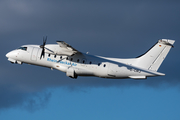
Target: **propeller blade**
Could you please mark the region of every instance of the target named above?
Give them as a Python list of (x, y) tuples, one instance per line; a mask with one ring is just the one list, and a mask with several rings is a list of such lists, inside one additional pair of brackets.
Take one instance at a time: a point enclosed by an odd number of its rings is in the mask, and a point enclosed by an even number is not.
[(43, 46), (45, 46), (47, 40), (47, 36), (44, 38), (43, 36)]
[(43, 55), (43, 59), (44, 57), (45, 51), (45, 47), (47, 39), (47, 35), (45, 38), (43, 36), (43, 45), (40, 45), (40, 48), (42, 48), (42, 50), (40, 58), (41, 59)]
[(55, 52), (46, 47), (44, 47), (44, 48), (53, 53)]
[(44, 50), (43, 48), (41, 53), (40, 60), (42, 58), (42, 55), (44, 59)]

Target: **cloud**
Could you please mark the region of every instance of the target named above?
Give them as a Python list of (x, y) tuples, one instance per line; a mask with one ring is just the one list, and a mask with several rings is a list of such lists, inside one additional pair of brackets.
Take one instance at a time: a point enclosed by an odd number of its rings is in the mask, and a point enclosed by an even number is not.
[(31, 95), (34, 97), (28, 97), (30, 98), (26, 100), (23, 106), (23, 108), (27, 109), (29, 112), (34, 112), (35, 111), (46, 107), (48, 102), (49, 102), (49, 100), (51, 97), (51, 93), (41, 93), (37, 94), (37, 92), (35, 95)]
[(20, 89), (19, 90), (15, 89), (17, 90), (12, 89), (14, 88), (14, 85), (0, 85), (0, 97), (1, 95), (0, 102), (0, 110), (3, 110), (9, 108), (16, 107), (20, 107), (25, 109), (31, 112), (32, 112), (36, 110), (42, 109), (42, 108), (46, 107), (47, 104), (51, 96), (51, 93), (49, 92), (34, 92), (28, 93)]
[[(174, 1), (171, 2), (167, 1), (165, 2), (160, 0), (155, 2), (153, 1), (111, 1), (82, 1), (80, 0), (76, 2), (70, 0), (68, 1), (24, 1), (20, 0), (15, 2), (11, 0), (0, 1), (0, 38), (1, 42), (0, 47), (1, 48), (0, 55), (2, 56), (1, 60), (0, 75), (0, 109), (22, 106), (20, 107), (27, 109), (32, 112), (41, 108), (48, 102), (51, 96), (51, 92), (43, 92), (50, 88), (64, 87), (72, 91), (75, 90), (80, 90), (88, 88), (101, 87), (115, 87), (144, 86), (153, 88), (172, 87), (179, 87), (180, 83), (178, 74), (180, 57), (178, 55), (180, 50), (179, 45), (180, 17), (180, 6)], [(6, 53), (24, 44), (42, 44), (42, 37), (48, 35), (48, 43), (55, 43), (56, 40), (63, 40), (82, 52), (90, 52), (90, 54), (95, 54), (105, 56), (124, 58), (135, 57), (143, 53), (151, 47), (158, 39), (165, 38), (176, 39), (175, 48), (171, 50), (164, 62), (160, 68), (160, 72), (166, 73), (166, 77), (149, 78), (146, 80), (132, 80), (128, 79), (118, 80), (106, 79), (91, 77), (80, 77), (76, 80), (72, 80), (63, 73), (55, 70), (51, 71), (47, 69), (35, 66), (25, 65), (13, 65), (9, 63), (5, 57)]]

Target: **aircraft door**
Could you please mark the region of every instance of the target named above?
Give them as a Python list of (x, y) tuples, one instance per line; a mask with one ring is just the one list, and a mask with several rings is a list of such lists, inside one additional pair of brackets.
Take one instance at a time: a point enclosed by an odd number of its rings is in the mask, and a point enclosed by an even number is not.
[(32, 61), (36, 61), (37, 60), (37, 56), (38, 54), (39, 48), (33, 48), (31, 58)]

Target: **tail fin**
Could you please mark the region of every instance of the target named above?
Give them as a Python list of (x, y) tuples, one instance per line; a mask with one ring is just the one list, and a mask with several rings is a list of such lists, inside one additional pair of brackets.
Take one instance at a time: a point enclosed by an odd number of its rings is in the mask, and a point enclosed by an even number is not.
[(160, 40), (149, 50), (147, 52), (136, 59), (135, 65), (139, 67), (155, 71), (157, 71), (160, 66), (170, 50), (173, 45), (175, 41), (174, 40), (162, 39)]

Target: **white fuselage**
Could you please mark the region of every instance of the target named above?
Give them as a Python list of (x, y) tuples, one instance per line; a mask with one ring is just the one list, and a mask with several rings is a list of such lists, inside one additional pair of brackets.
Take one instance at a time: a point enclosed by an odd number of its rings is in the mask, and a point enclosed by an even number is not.
[[(25, 49), (17, 49), (12, 51), (5, 55), (9, 58), (7, 59), (13, 63), (17, 63), (20, 64), (24, 63), (41, 66), (59, 70), (66, 73), (66, 75), (72, 78), (77, 78), (77, 76), (93, 76), (105, 78), (113, 78), (117, 79), (124, 78), (145, 79), (146, 77), (153, 76), (158, 76), (163, 75), (165, 74), (161, 74), (154, 71), (150, 71), (145, 69), (139, 68), (136, 66), (131, 65), (128, 63), (123, 62), (119, 62), (114, 58), (109, 58), (80, 53), (76, 54), (72, 56), (63, 55), (59, 55), (55, 53), (48, 52), (48, 50), (46, 50), (45, 56), (40, 59), (40, 58), (42, 50), (38, 45), (25, 45), (21, 47), (27, 49), (23, 50)], [(50, 44), (45, 46), (54, 51), (60, 52), (59, 46), (55, 44)], [(123, 59), (117, 59), (120, 61), (126, 61)]]

